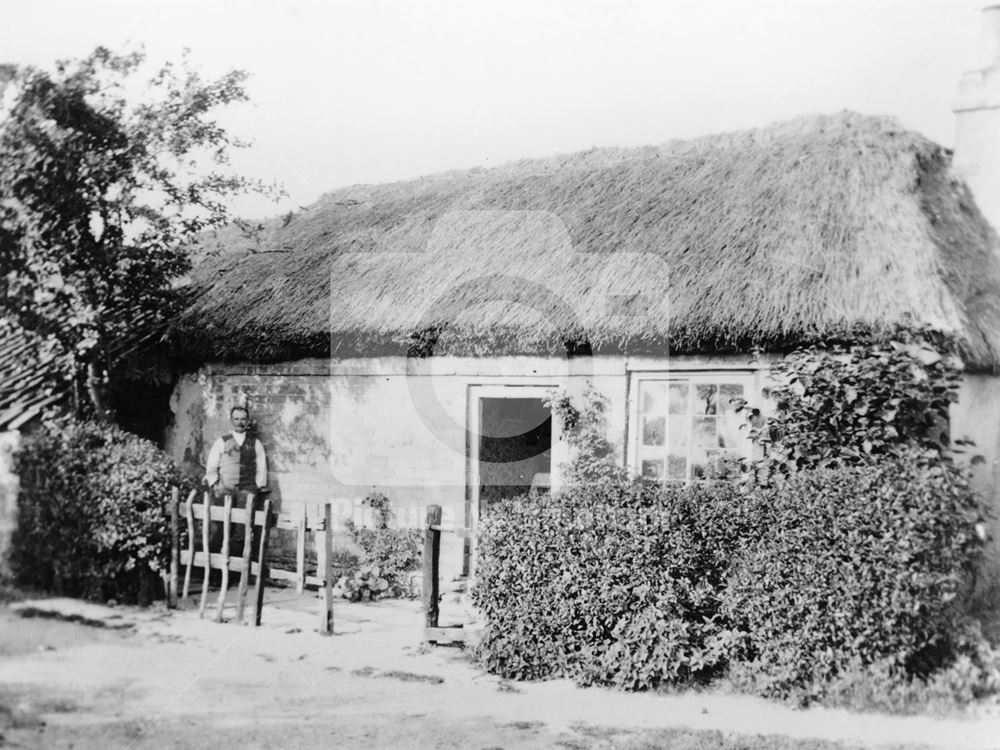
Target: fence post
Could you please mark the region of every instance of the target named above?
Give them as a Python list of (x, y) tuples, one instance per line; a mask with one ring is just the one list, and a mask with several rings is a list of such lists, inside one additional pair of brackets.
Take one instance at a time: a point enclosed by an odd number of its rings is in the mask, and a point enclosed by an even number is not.
[(266, 497), (262, 513), (263, 521), (261, 529), (259, 551), (258, 575), (255, 582), (255, 605), (254, 626), (260, 626), (262, 611), (264, 591), (264, 583), (266, 579), (267, 571), (265, 560), (269, 531), (271, 508), (271, 499)]
[(204, 576), (199, 607), (199, 617), (203, 618), (208, 598), (211, 568), (210, 537), (211, 509), (210, 493), (206, 491), (203, 496), (203, 501), (204, 519), (202, 529), (202, 536), (204, 555)]
[(303, 502), (299, 507), (300, 514), (298, 521), (296, 544), (296, 573), (297, 577), (296, 588), (297, 595), (303, 595), (306, 576), (305, 561), (305, 552), (307, 529), (307, 504)]
[(245, 502), (246, 516), (244, 522), (244, 543), (242, 556), (243, 566), (238, 587), (236, 620), (237, 624), (243, 622), (250, 575), (252, 570), (252, 547), (254, 515), (256, 510), (256, 498), (255, 494), (249, 494)]
[(171, 609), (176, 608), (178, 603), (178, 588), (180, 549), (179, 522), (179, 490), (176, 486), (171, 489), (170, 510), (171, 538), (171, 550), (167, 605)]
[(427, 627), (438, 627), (439, 609), (439, 573), (440, 539), (441, 531), (434, 526), (440, 526), (442, 517), (442, 510), (440, 505), (429, 505), (427, 512), (427, 519), (423, 555), (423, 601)]
[(332, 511), (331, 506), (328, 502), (323, 505), (323, 514), (324, 522), (321, 579), (322, 577), (321, 608), (320, 614), (321, 620), (319, 629), (320, 635), (333, 635), (332, 574)]

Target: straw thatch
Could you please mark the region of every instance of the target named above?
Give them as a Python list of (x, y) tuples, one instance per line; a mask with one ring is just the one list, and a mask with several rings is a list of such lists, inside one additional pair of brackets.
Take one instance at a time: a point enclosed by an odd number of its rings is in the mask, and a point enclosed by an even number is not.
[(306, 356), (396, 353), (565, 353), (566, 341), (586, 342), (596, 351), (740, 351), (754, 345), (772, 348), (906, 322), (924, 323), (958, 334), (972, 363), (989, 367), (1000, 361), (1000, 272), (996, 238), (964, 187), (949, 173), (950, 153), (888, 118), (844, 114), (800, 119), (763, 129), (634, 149), (602, 149), (385, 185), (352, 187), (333, 192), (302, 212), (273, 222), (255, 239), (233, 228), (204, 243), (209, 256), (195, 274), (196, 300), (178, 322), (172, 335), (182, 357), (263, 361)]

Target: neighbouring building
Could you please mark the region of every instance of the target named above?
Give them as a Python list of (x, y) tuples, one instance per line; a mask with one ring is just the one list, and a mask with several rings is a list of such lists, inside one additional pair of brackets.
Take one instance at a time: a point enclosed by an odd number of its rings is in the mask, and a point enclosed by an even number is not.
[(43, 416), (66, 399), (67, 389), (56, 371), (53, 356), (39, 351), (29, 338), (14, 325), (0, 319), (0, 578), (10, 575), (9, 561), (12, 535), (17, 525), (17, 506), (20, 483), (15, 470), (15, 455), (21, 443), (21, 433), (32, 429)]
[[(729, 399), (763, 402), (767, 362), (796, 345), (914, 321), (958, 335), (968, 369), (952, 432), (976, 441), (978, 483), (995, 501), (1000, 480), (1000, 265), (997, 236), (953, 168), (950, 152), (888, 118), (845, 113), (802, 118), (770, 127), (645, 148), (603, 149), (391, 184), (344, 188), (250, 236), (231, 228), (209, 243), (194, 280), (195, 300), (173, 329), (173, 350), (184, 373), (174, 389), (168, 449), (190, 466), (201, 467), (211, 439), (227, 430), (229, 407), (249, 403), (270, 456), (271, 483), (282, 508), (334, 498), (344, 514), (374, 486), (389, 496), (403, 523), (418, 526), (429, 503), (443, 506), (445, 522), (473, 526), (499, 488), (558, 485), (566, 449), (545, 399), (564, 391), (579, 399), (589, 384), (608, 400), (609, 434), (622, 466), (654, 480), (698, 480), (723, 458), (749, 450)], [(462, 540), (446, 535), (442, 571), (453, 576), (468, 567)]]

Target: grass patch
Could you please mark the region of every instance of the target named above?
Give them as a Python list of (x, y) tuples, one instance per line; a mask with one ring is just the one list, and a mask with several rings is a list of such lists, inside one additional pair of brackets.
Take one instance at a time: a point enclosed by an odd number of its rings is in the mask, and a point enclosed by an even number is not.
[[(585, 737), (584, 742), (573, 741), (572, 747), (608, 750), (871, 750), (870, 745), (854, 744), (815, 738), (794, 738), (780, 735), (744, 734), (714, 730), (700, 730), (681, 728), (646, 730), (634, 730), (616, 729), (586, 725), (574, 725), (572, 729)], [(929, 745), (880, 745), (880, 750), (919, 750)]]

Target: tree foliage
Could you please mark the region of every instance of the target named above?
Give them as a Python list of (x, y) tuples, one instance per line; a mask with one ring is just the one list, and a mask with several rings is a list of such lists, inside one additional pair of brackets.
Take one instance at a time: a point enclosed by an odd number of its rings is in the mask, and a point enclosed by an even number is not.
[(103, 390), (118, 361), (141, 332), (154, 331), (175, 307), (177, 281), (191, 266), (185, 247), (200, 233), (228, 220), (227, 198), (249, 192), (275, 192), (261, 183), (233, 174), (229, 168), (229, 150), (247, 145), (231, 137), (212, 116), (218, 108), (247, 100), (244, 72), (233, 71), (216, 80), (205, 80), (184, 61), (179, 67), (170, 63), (159, 69), (137, 95), (145, 61), (142, 53), (119, 55), (100, 47), (85, 59), (59, 63), (53, 73), (29, 66), (4, 68), (0, 90), (0, 241), (0, 316), (28, 333), (57, 356), (67, 380), (86, 384), (94, 410), (104, 416)]
[(963, 362), (953, 354), (954, 343), (928, 331), (900, 329), (889, 337), (859, 341), (850, 345), (812, 346), (798, 350), (771, 366), (769, 376), (773, 386), (766, 393), (774, 409), (764, 418), (759, 410), (743, 406), (750, 413), (751, 439), (762, 447), (763, 457), (756, 462), (757, 476), (766, 482), (801, 470), (870, 464), (918, 448), (928, 451), (940, 461), (950, 461), (953, 446), (949, 436), (949, 408), (957, 400)]

